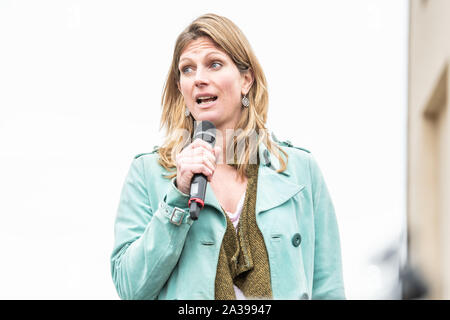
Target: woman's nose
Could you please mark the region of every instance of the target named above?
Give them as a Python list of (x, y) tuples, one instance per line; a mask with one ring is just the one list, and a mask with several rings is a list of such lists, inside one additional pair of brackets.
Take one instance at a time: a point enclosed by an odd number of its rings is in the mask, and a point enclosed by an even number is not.
[(209, 84), (209, 81), (206, 70), (199, 68), (196, 72), (195, 78), (194, 82), (195, 86), (203, 86)]

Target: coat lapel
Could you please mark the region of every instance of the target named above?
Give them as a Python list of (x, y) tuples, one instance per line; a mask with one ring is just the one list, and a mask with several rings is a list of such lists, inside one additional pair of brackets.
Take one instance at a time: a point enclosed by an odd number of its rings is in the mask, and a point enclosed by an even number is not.
[[(291, 177), (287, 169), (281, 173), (277, 173), (276, 171), (280, 166), (278, 158), (271, 154), (262, 142), (259, 146), (258, 150), (260, 162), (258, 174), (257, 196), (256, 209), (256, 214), (269, 210), (282, 204), (295, 195), (305, 187), (302, 185), (298, 185)], [(211, 187), (207, 185), (205, 199), (205, 204), (213, 207), (222, 213), (222, 209)]]
[(282, 204), (294, 196), (305, 187), (302, 185), (298, 185), (292, 178), (287, 169), (284, 172), (278, 173), (275, 171), (281, 167), (277, 157), (271, 154), (270, 153), (264, 144), (260, 144), (258, 152), (259, 152), (260, 163), (258, 175), (257, 197), (256, 210), (256, 214), (269, 210)]
[(208, 205), (213, 207), (222, 213), (222, 209), (220, 204), (217, 199), (210, 185), (208, 184), (206, 188), (205, 201), (205, 205)]

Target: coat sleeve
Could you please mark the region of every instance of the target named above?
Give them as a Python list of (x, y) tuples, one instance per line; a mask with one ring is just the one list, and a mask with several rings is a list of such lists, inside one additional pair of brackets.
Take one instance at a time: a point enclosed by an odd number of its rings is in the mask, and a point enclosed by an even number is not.
[(337, 221), (333, 204), (328, 190), (322, 174), (314, 158), (310, 154), (310, 168), (312, 183), (312, 191), (314, 215), (315, 236), (313, 290), (312, 291), (312, 299), (345, 299), (341, 256), (340, 239)]
[[(168, 279), (180, 256), (188, 232), (192, 223), (189, 216), (188, 201), (188, 196), (180, 192), (174, 185), (172, 180), (165, 195), (155, 209), (151, 204), (149, 194), (153, 190), (147, 190), (145, 179), (146, 174), (143, 157), (138, 157), (133, 160), (123, 185), (114, 227), (114, 247), (110, 261), (113, 281), (119, 296), (123, 299), (156, 299), (160, 291)], [(185, 211), (176, 210), (173, 208), (179, 208)]]

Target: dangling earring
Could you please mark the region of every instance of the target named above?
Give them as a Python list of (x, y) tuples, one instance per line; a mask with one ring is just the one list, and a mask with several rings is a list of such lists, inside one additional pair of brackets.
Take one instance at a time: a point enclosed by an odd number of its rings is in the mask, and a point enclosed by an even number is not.
[(190, 113), (189, 108), (188, 110), (187, 106), (185, 106), (185, 117), (189, 117)]
[(243, 95), (245, 96), (242, 98), (242, 103), (243, 107), (248, 108), (250, 103), (248, 97), (247, 99), (247, 95)]

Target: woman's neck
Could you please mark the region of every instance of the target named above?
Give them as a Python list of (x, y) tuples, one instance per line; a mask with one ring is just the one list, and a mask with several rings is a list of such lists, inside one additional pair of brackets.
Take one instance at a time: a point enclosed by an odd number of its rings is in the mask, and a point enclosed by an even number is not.
[[(234, 136), (235, 136), (235, 132), (234, 129), (230, 128), (217, 128), (216, 131), (216, 139), (215, 146), (221, 147), (220, 148), (221, 152), (218, 159), (217, 160), (217, 165), (224, 167), (225, 166), (229, 166), (229, 161), (232, 161), (234, 157), (234, 153), (233, 155), (234, 150), (233, 149), (229, 150), (228, 146), (231, 142)], [(228, 152), (228, 158), (230, 158), (231, 156), (231, 158), (227, 163), (227, 150)]]

